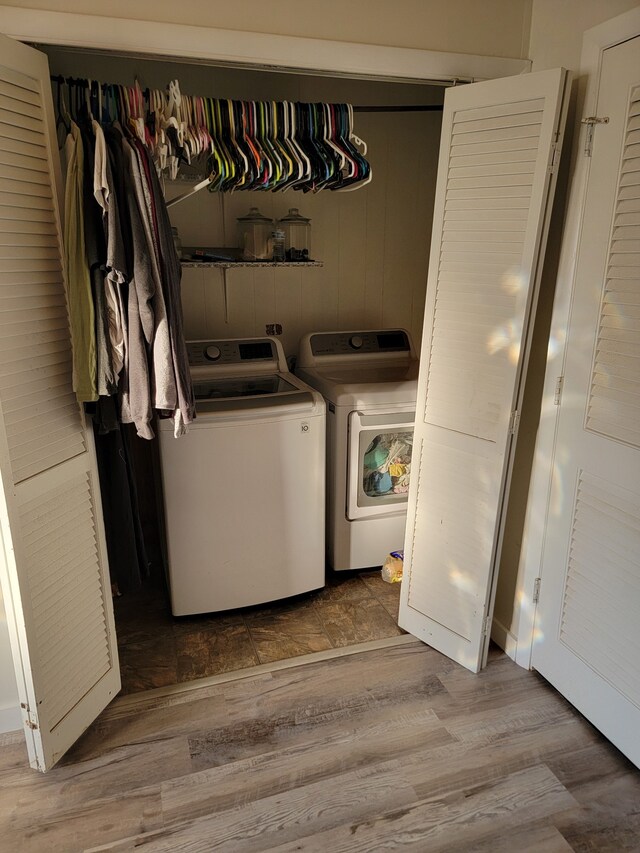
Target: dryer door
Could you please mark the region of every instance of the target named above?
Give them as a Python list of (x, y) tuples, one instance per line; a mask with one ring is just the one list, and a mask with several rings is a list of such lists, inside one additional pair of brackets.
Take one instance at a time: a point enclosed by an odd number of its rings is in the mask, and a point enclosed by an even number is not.
[(415, 411), (369, 414), (354, 410), (349, 416), (349, 439), (347, 517), (352, 520), (381, 515), (390, 515), (406, 513), (411, 465)]

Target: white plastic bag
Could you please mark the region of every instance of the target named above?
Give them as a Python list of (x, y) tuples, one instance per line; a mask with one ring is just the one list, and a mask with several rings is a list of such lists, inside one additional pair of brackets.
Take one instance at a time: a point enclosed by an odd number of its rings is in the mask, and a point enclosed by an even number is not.
[(381, 571), (382, 580), (391, 583), (401, 582), (403, 573), (403, 550), (391, 552), (386, 558)]

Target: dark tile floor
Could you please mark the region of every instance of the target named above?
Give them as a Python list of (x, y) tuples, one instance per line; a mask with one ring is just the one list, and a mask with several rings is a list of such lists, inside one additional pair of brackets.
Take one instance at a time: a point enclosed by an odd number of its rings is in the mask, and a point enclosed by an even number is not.
[(164, 584), (149, 582), (140, 591), (114, 599), (123, 693), (131, 693), (193, 680), (320, 651), (396, 636), (403, 633), (397, 624), (400, 585), (385, 583), (377, 571), (328, 573), (327, 584), (324, 589), (280, 602), (216, 614), (188, 617), (172, 617)]

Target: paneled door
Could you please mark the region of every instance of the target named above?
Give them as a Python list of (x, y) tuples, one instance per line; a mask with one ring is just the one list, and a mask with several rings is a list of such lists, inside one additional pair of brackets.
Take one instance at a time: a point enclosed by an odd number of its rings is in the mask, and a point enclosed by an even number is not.
[(547, 520), (532, 665), (564, 695), (639, 767), (640, 763), (640, 447), (640, 36), (604, 50), (595, 118), (607, 120), (595, 124), (567, 339), (563, 383), (553, 460), (554, 476)]
[(71, 355), (60, 236), (59, 169), (47, 58), (42, 53), (0, 35), (0, 573), (31, 766), (44, 770), (51, 768), (121, 688), (99, 490), (92, 438), (71, 387)]
[(405, 548), (405, 567), (399, 625), (473, 671), (478, 671), (486, 661), (504, 505), (510, 480), (512, 456), (534, 312), (566, 112), (569, 73), (559, 69), (448, 89), (445, 101), (420, 368)]

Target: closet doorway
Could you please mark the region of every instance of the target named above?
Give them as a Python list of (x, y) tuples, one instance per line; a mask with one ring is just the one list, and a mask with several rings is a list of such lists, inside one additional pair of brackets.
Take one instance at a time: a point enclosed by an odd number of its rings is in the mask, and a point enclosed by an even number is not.
[[(182, 93), (235, 99), (346, 102), (366, 109), (355, 113), (354, 131), (366, 142), (375, 179), (353, 193), (200, 192), (169, 209), (185, 250), (237, 246), (236, 220), (254, 206), (272, 220), (296, 206), (311, 222), (312, 254), (323, 266), (292, 269), (237, 268), (227, 271), (196, 264), (184, 264), (182, 286), (186, 338), (199, 339), (265, 335), (276, 328), (288, 359), (295, 359), (299, 338), (311, 331), (405, 327), (419, 350), (421, 338), (441, 121), (444, 86), (385, 82), (243, 70), (46, 48), (52, 76), (83, 78), (112, 83), (163, 89), (170, 80), (178, 79)], [(163, 563), (159, 462), (157, 444), (132, 436), (142, 531), (148, 562), (139, 585), (126, 576), (113, 578), (119, 590), (114, 603), (123, 693), (133, 693), (227, 675), (256, 666), (277, 664), (311, 654), (331, 655), (369, 647), (371, 643), (400, 642), (410, 639), (397, 625), (400, 585), (382, 582), (379, 568), (361, 572), (327, 572), (327, 586), (322, 590), (272, 604), (216, 614), (173, 618), (169, 605)], [(167, 200), (183, 194), (206, 176), (204, 161), (181, 170), (178, 179), (164, 184)], [(402, 542), (390, 542), (388, 550), (402, 547)], [(233, 476), (233, 465), (220, 477)]]
[[(94, 686), (74, 711), (63, 729), (59, 726), (54, 739), (50, 717), (39, 706), (49, 697), (46, 691), (42, 695), (37, 677), (40, 673), (21, 665), (24, 657), (28, 660), (32, 652), (37, 653), (32, 630), (40, 627), (37, 620), (31, 620), (29, 589), (25, 590), (20, 572), (24, 570), (23, 561), (11, 559), (9, 582), (3, 578), (4, 593), (12, 600), (12, 628), (24, 613), (29, 619), (26, 638), (12, 639), (17, 678), (30, 704), (22, 704), (32, 764), (42, 770), (50, 767), (82, 730), (112, 698), (118, 688), (112, 676), (118, 675), (113, 665), (115, 656), (114, 641), (115, 637), (112, 609), (104, 592), (95, 600), (104, 616), (108, 646), (107, 675), (93, 670), (86, 676), (94, 678)], [(266, 62), (273, 64), (275, 58), (293, 67), (309, 67), (309, 63), (318, 68), (341, 68), (345, 74), (376, 75), (396, 75), (404, 71), (408, 79), (421, 78), (454, 80), (458, 74), (468, 74), (470, 68), (481, 77), (498, 77), (528, 69), (526, 61), (493, 59), (485, 57), (460, 57), (455, 55), (408, 51), (391, 51), (381, 48), (356, 50), (354, 55), (337, 43), (317, 42), (319, 53), (294, 63), (292, 55), (304, 45), (297, 40), (285, 39), (283, 44), (273, 45), (273, 39), (265, 37)], [(556, 90), (553, 98), (548, 98), (547, 85), (554, 81), (559, 82), (559, 75), (555, 72), (551, 77), (547, 74), (531, 75), (537, 79), (530, 85), (525, 81), (517, 93), (538, 92), (548, 106), (545, 112), (548, 117), (544, 141), (536, 155), (538, 191), (545, 190), (552, 183), (545, 176), (549, 174), (548, 166), (553, 154), (551, 136), (560, 105), (558, 98), (560, 92)], [(86, 44), (87, 40), (78, 36), (85, 24), (84, 16), (64, 16), (64, 32), (57, 32), (63, 16), (40, 26), (32, 27), (33, 19), (19, 16), (13, 24), (14, 38), (42, 43), (60, 41), (64, 43)], [(14, 55), (17, 70), (22, 74), (25, 70), (34, 77), (24, 80), (24, 87), (29, 92), (35, 91), (36, 100), (48, 87), (48, 65), (43, 62), (41, 53), (5, 38), (6, 54), (13, 59)], [(176, 54), (176, 38), (189, 30), (189, 48), (179, 55), (210, 57), (216, 61), (227, 59), (227, 54), (220, 55), (214, 52), (202, 41), (208, 32), (204, 30), (177, 27), (179, 34), (172, 29), (170, 46), (161, 55)], [(223, 40), (222, 45), (229, 54), (231, 44), (237, 49), (230, 61), (239, 62), (238, 57), (246, 56), (249, 66), (253, 67), (255, 44), (248, 40), (230, 34), (230, 43)], [(495, 90), (492, 82), (473, 87), (481, 102), (486, 95), (490, 101), (505, 91), (502, 82)], [(449, 124), (460, 105), (459, 95), (467, 99), (467, 87), (461, 87), (461, 91), (453, 92), (447, 102), (450, 107), (446, 113)], [(544, 210), (538, 205), (534, 205), (530, 222), (532, 240), (541, 233), (544, 223), (539, 219)], [(45, 147), (48, 153), (53, 148), (50, 137), (55, 124), (51, 102), (46, 94), (44, 98), (48, 121), (45, 130), (50, 135)], [(148, 52), (155, 51), (168, 33), (168, 27), (157, 26), (153, 33), (152, 46), (146, 45)], [(103, 46), (110, 50), (116, 44), (116, 48), (129, 43), (120, 39), (112, 33), (100, 34), (106, 40)], [(443, 157), (437, 186), (444, 187), (450, 165), (450, 157)], [(83, 633), (76, 631), (77, 648), (84, 654)], [(75, 545), (75, 539), (64, 543), (63, 556)], [(11, 530), (11, 541), (21, 538), (18, 526)], [(20, 500), (28, 498), (34, 490), (21, 489)], [(48, 171), (56, 171), (55, 159), (48, 158)], [(104, 552), (101, 529), (97, 530), (101, 553)], [(68, 35), (67, 23), (75, 24), (74, 34)], [(79, 610), (75, 616), (86, 621), (85, 610)], [(103, 591), (105, 575), (100, 568), (99, 579)], [(59, 633), (54, 631), (52, 636), (58, 648)], [(51, 205), (56, 216), (59, 205), (55, 202)], [(485, 637), (489, 618), (483, 620)], [(16, 594), (8, 582), (18, 584)], [(517, 85), (513, 79), (506, 88)], [(143, 47), (149, 40), (142, 37)], [(508, 126), (515, 126), (516, 122), (509, 121)], [(286, 303), (291, 306), (291, 300), (287, 298)], [(42, 749), (43, 744), (46, 748), (46, 755)], [(473, 121), (480, 118), (474, 114)], [(561, 136), (558, 129), (556, 139)], [(33, 255), (43, 254), (32, 251)]]

